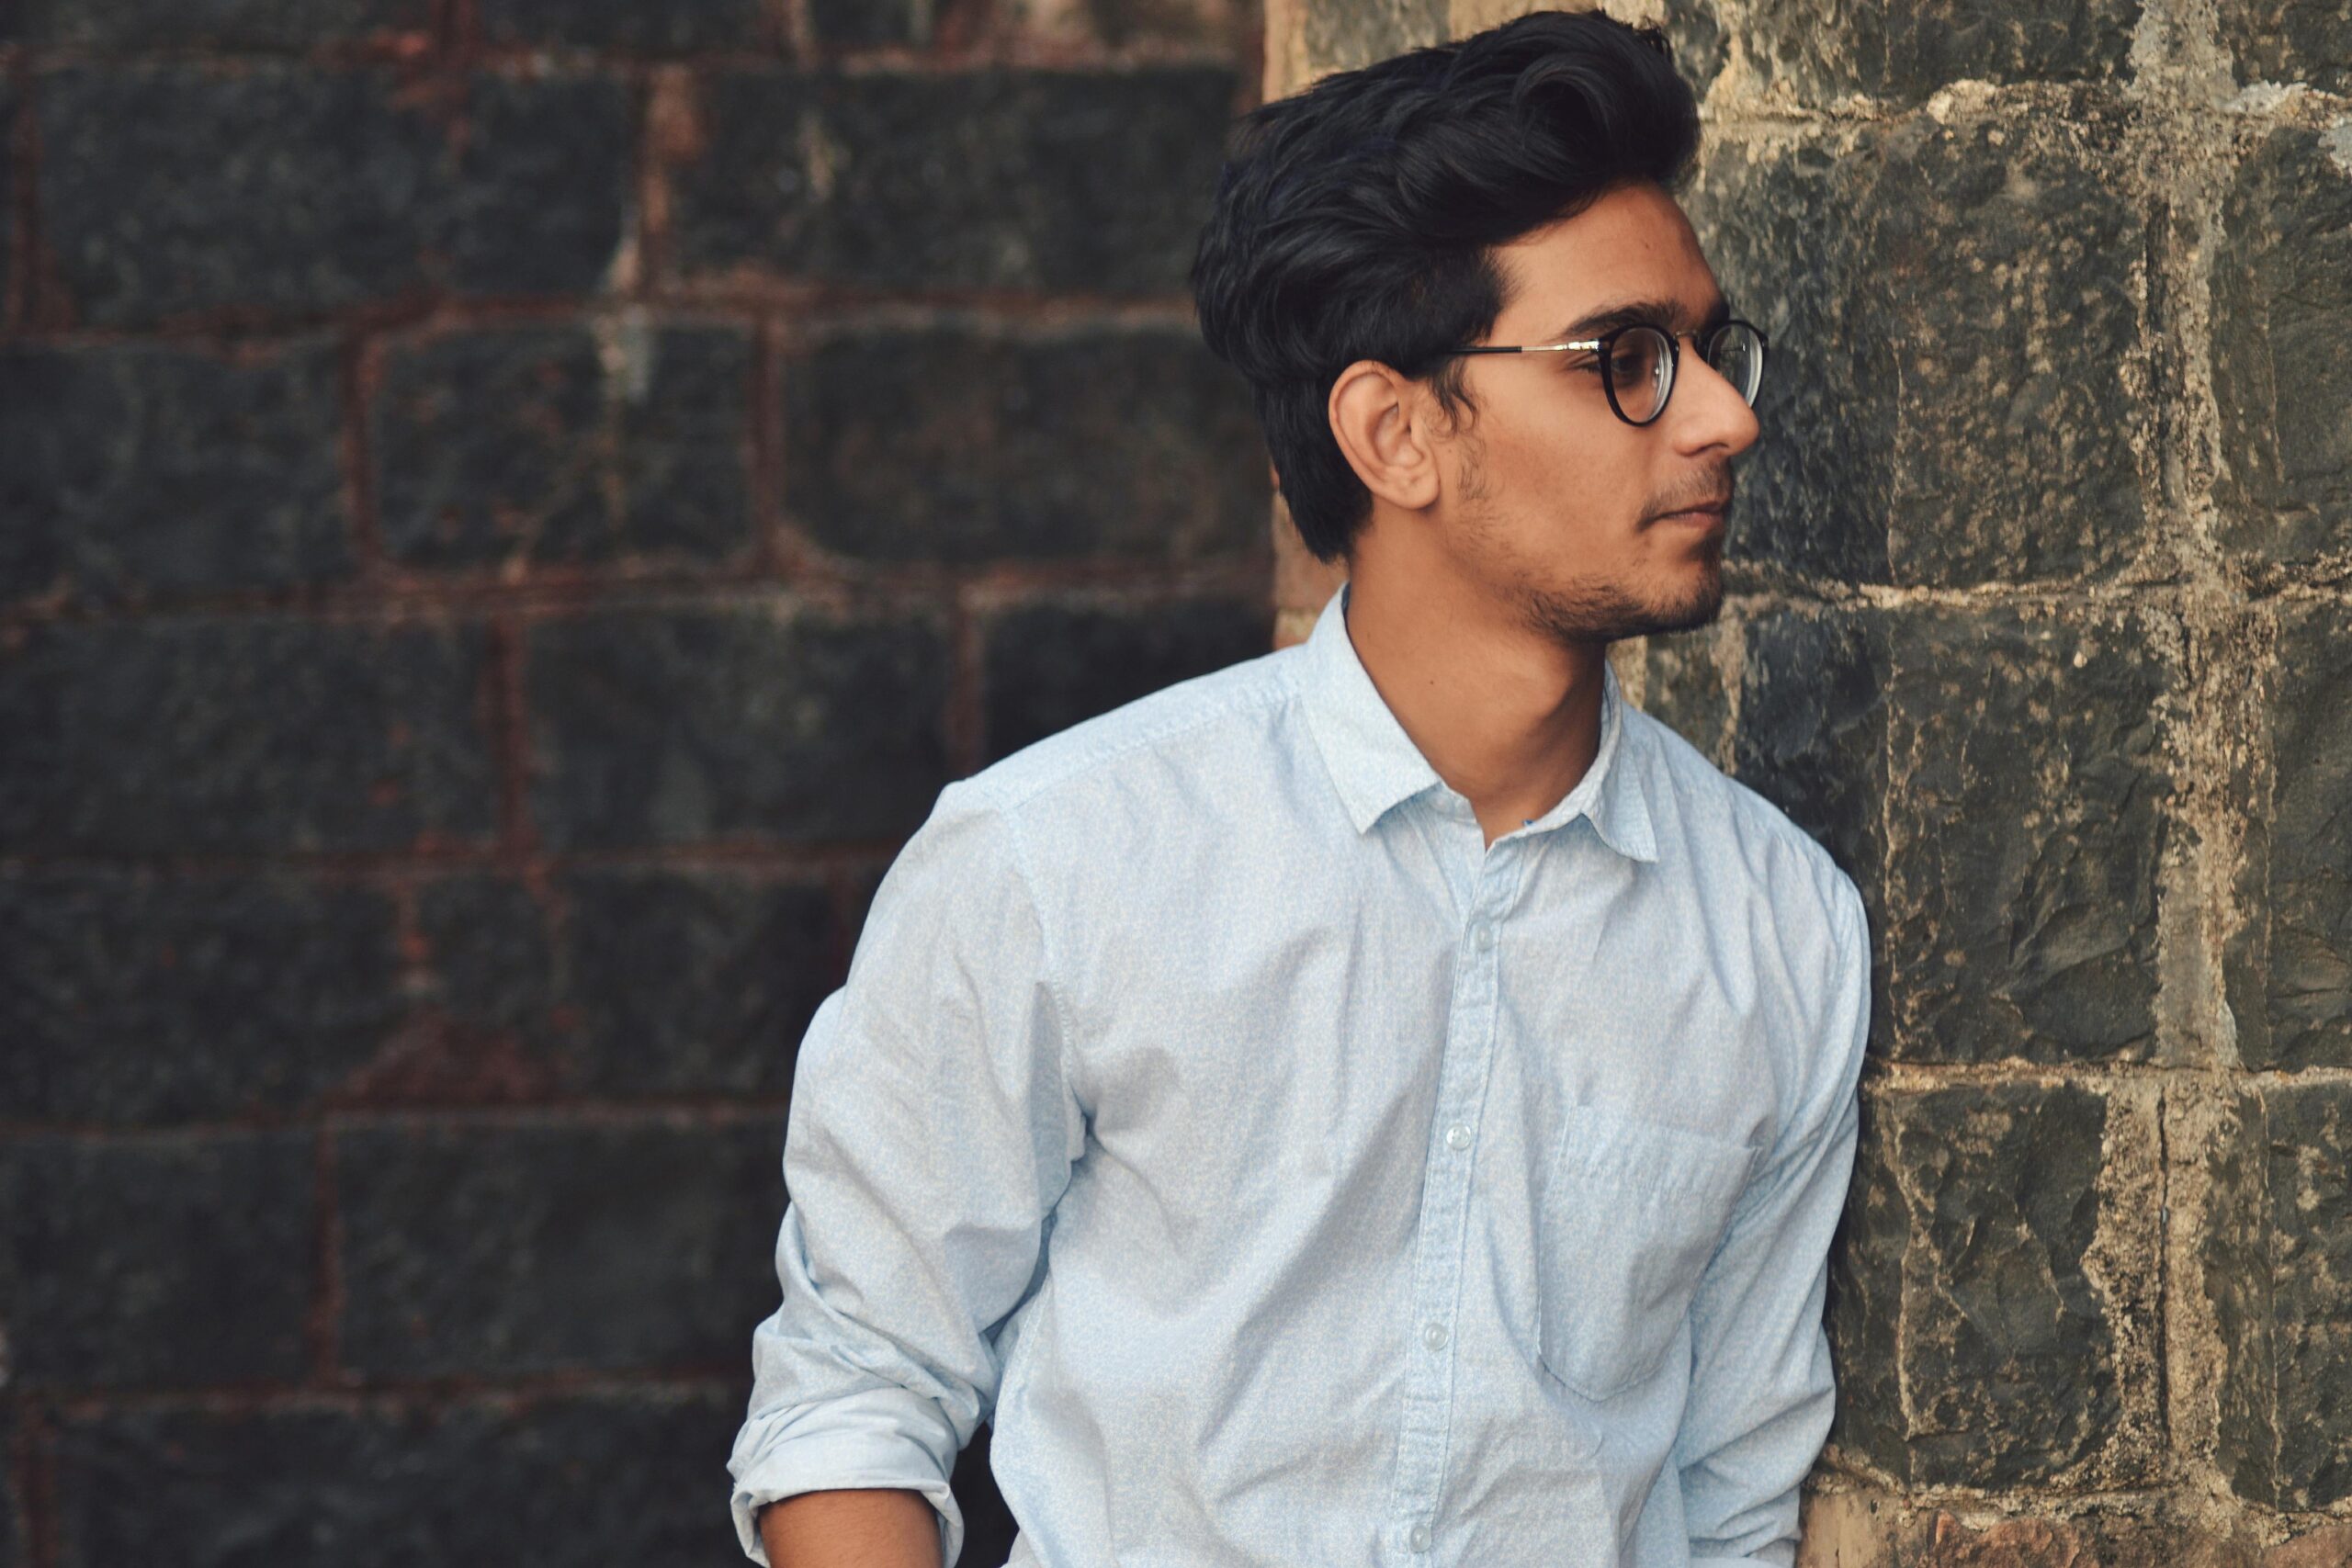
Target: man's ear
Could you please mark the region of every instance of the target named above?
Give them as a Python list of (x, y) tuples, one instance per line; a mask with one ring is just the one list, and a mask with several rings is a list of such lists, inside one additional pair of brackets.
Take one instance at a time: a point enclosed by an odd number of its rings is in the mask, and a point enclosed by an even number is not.
[(1362, 482), (1375, 495), (1410, 512), (1426, 508), (1438, 499), (1440, 472), (1432, 440), (1435, 411), (1424, 389), (1378, 361), (1362, 360), (1349, 366), (1335, 381), (1327, 404), (1329, 421), (1341, 452)]

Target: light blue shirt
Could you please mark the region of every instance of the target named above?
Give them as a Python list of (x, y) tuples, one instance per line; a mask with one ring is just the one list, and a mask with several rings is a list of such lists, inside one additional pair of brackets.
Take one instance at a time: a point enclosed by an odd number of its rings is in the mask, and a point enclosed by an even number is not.
[(1869, 1006), (1868, 932), (1855, 885), (1806, 833), (1604, 681), (1602, 734), (1593, 766), (1554, 808), (1487, 846), (1468, 801), (1434, 773), (1374, 687), (1347, 637), (1343, 587), (1301, 644), (1182, 683), (1052, 737), (946, 788), (880, 884), (844, 985), (820, 1007), (800, 1048), (782, 1160), (789, 1196), (775, 1252), (782, 1304), (752, 1332), (755, 1386), (729, 1463), (742, 1547), (763, 1562), (753, 1510), (810, 1489), (901, 1486), (931, 1499), (951, 1565), (964, 1532), (946, 1482), (958, 1450), (989, 1420), (994, 1473), (1021, 1531), (1011, 1562), (1066, 1567), (1790, 1564), (1798, 1533), (1798, 1487), (1826, 1439), (1835, 1390), (1823, 1322), (1827, 1250), (1849, 1180)]

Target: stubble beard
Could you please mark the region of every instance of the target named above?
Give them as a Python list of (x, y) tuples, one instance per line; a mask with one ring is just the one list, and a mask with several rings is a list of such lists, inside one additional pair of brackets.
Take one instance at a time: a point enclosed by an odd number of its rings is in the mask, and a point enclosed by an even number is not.
[[(1503, 568), (1496, 581), (1527, 629), (1562, 647), (1604, 645), (1633, 637), (1671, 634), (1709, 625), (1718, 618), (1724, 597), (1721, 533), (1702, 545), (1699, 567), (1681, 596), (1663, 603), (1637, 599), (1619, 582), (1600, 579), (1550, 586), (1538, 581), (1525, 560), (1502, 548), (1491, 512), (1475, 507), (1467, 535), (1480, 557)], [(1478, 444), (1474, 439), (1464, 444), (1459, 492), (1465, 502), (1490, 501)]]

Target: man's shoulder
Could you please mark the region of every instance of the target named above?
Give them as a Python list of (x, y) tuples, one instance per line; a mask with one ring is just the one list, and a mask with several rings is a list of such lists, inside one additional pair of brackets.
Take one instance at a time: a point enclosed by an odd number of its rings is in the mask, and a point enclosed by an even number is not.
[(1838, 907), (1849, 902), (1855, 914), (1862, 906), (1859, 887), (1826, 846), (1770, 798), (1721, 769), (1711, 757), (1664, 721), (1627, 705), (1626, 723), (1640, 729), (1657, 796), (1669, 807), (1657, 830), (1675, 832), (1691, 863), (1717, 874), (1734, 871), (1750, 880), (1756, 891), (1781, 909), (1795, 905), (1812, 908), (1832, 928), (1849, 916)]
[(1264, 748), (1267, 717), (1295, 693), (1290, 672), (1299, 649), (1288, 647), (1170, 684), (1025, 745), (984, 767), (955, 786), (972, 798), (1012, 814), (1052, 807), (1057, 799), (1101, 784), (1119, 787), (1144, 775), (1230, 771)]

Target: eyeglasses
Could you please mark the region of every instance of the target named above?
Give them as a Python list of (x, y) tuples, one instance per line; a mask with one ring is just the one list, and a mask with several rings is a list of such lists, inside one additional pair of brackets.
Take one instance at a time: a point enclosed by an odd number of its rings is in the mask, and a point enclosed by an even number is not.
[[(1679, 369), (1679, 338), (1657, 327), (1637, 323), (1619, 327), (1594, 339), (1535, 345), (1482, 345), (1448, 350), (1443, 356), (1480, 355), (1555, 353), (1582, 350), (1598, 350), (1594, 365), (1578, 368), (1605, 369), (1601, 382), (1613, 413), (1630, 424), (1645, 425), (1664, 412)], [(1752, 323), (1735, 318), (1721, 321), (1704, 335), (1691, 334), (1705, 362), (1729, 381), (1749, 405), (1753, 406), (1763, 371), (1767, 344), (1766, 334)]]

